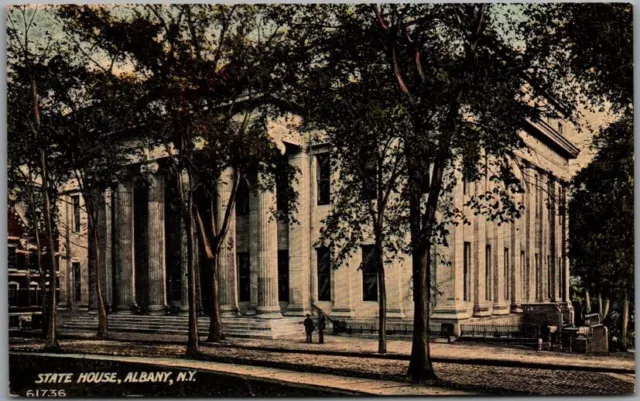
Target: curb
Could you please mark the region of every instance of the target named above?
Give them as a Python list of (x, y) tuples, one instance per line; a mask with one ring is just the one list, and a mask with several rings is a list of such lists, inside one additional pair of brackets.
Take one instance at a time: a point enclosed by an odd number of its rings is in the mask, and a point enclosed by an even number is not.
[[(558, 370), (566, 370), (590, 372), (628, 374), (635, 374), (635, 369), (615, 367), (593, 366), (585, 366), (569, 364), (560, 364), (537, 362), (526, 362), (513, 360), (499, 359), (475, 358), (452, 358), (432, 357), (431, 360), (436, 363), (446, 363), (468, 365), (479, 365), (501, 367), (526, 368), (533, 369)], [(257, 346), (251, 346), (239, 344), (218, 344), (202, 342), (202, 345), (213, 348), (220, 346), (249, 350), (279, 353), (294, 353), (312, 355), (320, 355), (350, 357), (383, 359), (388, 360), (401, 360), (410, 361), (410, 355), (402, 354), (380, 354), (368, 352), (335, 351), (333, 350), (313, 350), (267, 347)], [(151, 344), (157, 343), (153, 341), (135, 340), (130, 341), (119, 339), (111, 339), (115, 341), (123, 341), (132, 343)], [(64, 337), (71, 339), (88, 339), (65, 334)], [(183, 342), (175, 341), (163, 341), (163, 343), (170, 344), (183, 344)]]

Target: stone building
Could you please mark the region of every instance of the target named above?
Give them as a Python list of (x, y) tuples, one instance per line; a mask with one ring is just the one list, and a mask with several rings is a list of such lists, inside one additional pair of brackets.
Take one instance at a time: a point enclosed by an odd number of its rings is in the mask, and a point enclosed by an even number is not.
[[(378, 312), (377, 278), (367, 261), (373, 247), (365, 243), (346, 265), (332, 270), (329, 249), (317, 245), (322, 222), (330, 210), (333, 179), (329, 154), (324, 146), (307, 146), (293, 140), (284, 139), (284, 157), (301, 171), (294, 186), (299, 194), (297, 224), (286, 225), (271, 218), (271, 211), (280, 207), (275, 192), (252, 192), (240, 189), (227, 240), (221, 255), (220, 304), (227, 323), (246, 318), (280, 320), (322, 310), (332, 318), (355, 322), (375, 320)], [(568, 224), (565, 212), (569, 161), (577, 156), (579, 150), (567, 140), (560, 122), (541, 121), (527, 124), (521, 134), (529, 149), (520, 153), (518, 172), (525, 181), (525, 193), (518, 195), (525, 208), (523, 216), (513, 223), (499, 225), (469, 212), (471, 225), (451, 226), (448, 248), (437, 251), (448, 255), (447, 263), (436, 262), (432, 268), (434, 279), (433, 331), (443, 322), (454, 323), (458, 334), (462, 323), (480, 321), (516, 321), (525, 303), (567, 303), (569, 299), (569, 274), (566, 247)], [(170, 175), (160, 156), (150, 164), (132, 166), (129, 176), (101, 194), (99, 224), (101, 261), (104, 266), (106, 297), (112, 314), (180, 315), (186, 312), (185, 239), (175, 204), (177, 178)], [(96, 308), (95, 273), (89, 266), (82, 197), (71, 188), (63, 197), (61, 233), (65, 251), (61, 265), (61, 307), (83, 314)], [(390, 322), (410, 322), (413, 314), (410, 260), (406, 257), (387, 269), (387, 311)], [(210, 273), (202, 247), (198, 245), (198, 306), (207, 315), (210, 295)], [(474, 183), (460, 182), (451, 197), (454, 204), (462, 210), (468, 197), (490, 188), (486, 178)], [(227, 171), (219, 187), (220, 193), (229, 193), (228, 178), (231, 172)]]

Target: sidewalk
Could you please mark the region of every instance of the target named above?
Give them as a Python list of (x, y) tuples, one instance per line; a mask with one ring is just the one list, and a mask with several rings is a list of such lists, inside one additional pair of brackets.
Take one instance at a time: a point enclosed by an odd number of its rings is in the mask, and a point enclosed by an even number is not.
[[(590, 355), (520, 349), (513, 346), (464, 342), (445, 343), (432, 341), (430, 348), (433, 361), (439, 362), (550, 369), (570, 369), (588, 371), (601, 371), (605, 370), (615, 373), (635, 373), (634, 354)], [(277, 352), (289, 352), (343, 356), (351, 356), (403, 360), (408, 360), (411, 352), (411, 341), (403, 339), (387, 339), (387, 354), (381, 355), (377, 353), (378, 342), (377, 338), (366, 338), (325, 335), (325, 344), (306, 344), (304, 334), (298, 336), (277, 340), (268, 340), (233, 338), (228, 338), (224, 343), (211, 345), (215, 347), (229, 347)], [(183, 344), (186, 340), (186, 336), (170, 336), (157, 334), (123, 333), (112, 332), (109, 337), (116, 340), (147, 342), (165, 342)], [(88, 338), (94, 337), (92, 333)], [(317, 341), (316, 335), (313, 341)]]
[(129, 364), (152, 365), (164, 368), (174, 369), (179, 368), (203, 371), (239, 377), (243, 377), (266, 381), (272, 381), (310, 387), (319, 389), (328, 388), (355, 393), (359, 395), (406, 396), (436, 396), (475, 395), (472, 393), (438, 387), (429, 387), (400, 382), (357, 378), (318, 373), (311, 373), (257, 366), (237, 365), (207, 361), (200, 361), (174, 358), (118, 356), (85, 354), (66, 354), (9, 352), (13, 355), (35, 355), (54, 358), (66, 358), (88, 360), (121, 362)]

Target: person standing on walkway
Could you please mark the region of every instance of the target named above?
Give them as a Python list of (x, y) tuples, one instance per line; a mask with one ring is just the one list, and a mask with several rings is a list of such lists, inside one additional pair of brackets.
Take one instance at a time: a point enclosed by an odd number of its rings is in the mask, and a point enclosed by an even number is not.
[(324, 344), (324, 331), (326, 327), (326, 319), (324, 314), (321, 310), (319, 313), (318, 325), (319, 335), (319, 344)]
[(312, 343), (312, 334), (314, 330), (315, 326), (310, 314), (307, 314), (305, 319), (303, 323), (305, 328), (306, 336), (306, 343)]

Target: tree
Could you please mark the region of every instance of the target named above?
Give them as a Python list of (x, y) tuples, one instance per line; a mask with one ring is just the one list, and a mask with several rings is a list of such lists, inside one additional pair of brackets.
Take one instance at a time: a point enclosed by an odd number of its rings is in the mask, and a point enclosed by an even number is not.
[[(406, 247), (405, 237), (399, 233), (406, 232), (406, 200), (402, 193), (405, 187), (405, 160), (399, 131), (403, 130), (403, 119), (394, 115), (394, 97), (388, 86), (379, 81), (380, 64), (372, 63), (362, 67), (359, 81), (353, 84), (334, 73), (331, 77), (337, 81), (332, 90), (317, 91), (323, 95), (323, 99), (314, 99), (314, 104), (319, 105), (310, 113), (314, 116), (306, 123), (316, 129), (324, 129), (326, 143), (330, 147), (332, 167), (339, 175), (332, 193), (332, 208), (321, 232), (321, 241), (329, 242), (329, 248), (338, 250), (333, 259), (336, 267), (342, 266), (363, 242), (372, 241), (374, 245), (370, 261), (364, 260), (358, 269), (364, 270), (373, 264), (377, 276), (379, 335), (378, 353), (386, 353), (386, 294), (385, 267), (398, 259)], [(354, 149), (356, 143), (361, 145)]]
[[(223, 245), (240, 180), (251, 175), (260, 177), (253, 189), (271, 189), (275, 186), (276, 146), (267, 133), (265, 120), (270, 110), (264, 106), (273, 82), (279, 82), (272, 77), (282, 63), (284, 54), (278, 52), (282, 24), (273, 24), (262, 6), (189, 5), (163, 6), (146, 6), (102, 8), (82, 7), (64, 7), (62, 14), (71, 28), (83, 41), (95, 43), (116, 60), (127, 60), (136, 75), (142, 78), (147, 94), (138, 104), (145, 108), (146, 124), (141, 129), (149, 133), (155, 145), (164, 149), (179, 190), (181, 212), (187, 233), (189, 296), (189, 329), (188, 354), (199, 354), (196, 308), (196, 273), (193, 256), (196, 231), (205, 247), (211, 270), (213, 294), (218, 294), (219, 252)], [(211, 321), (208, 340), (213, 342), (223, 339), (218, 297), (211, 297)], [(202, 218), (200, 207), (194, 199), (195, 191), (201, 191), (209, 203), (207, 220)], [(232, 188), (228, 193), (218, 193), (221, 184)], [(291, 204), (295, 204), (294, 191), (286, 191)], [(216, 206), (224, 208), (221, 214), (216, 211)], [(229, 169), (233, 171), (230, 176), (223, 173)]]
[[(67, 140), (63, 147), (63, 154), (69, 163), (70, 173), (83, 197), (88, 222), (87, 233), (89, 268), (95, 275), (95, 284), (98, 318), (97, 334), (99, 338), (107, 337), (108, 331), (106, 288), (106, 266), (102, 265), (101, 245), (100, 240), (103, 233), (99, 232), (100, 223), (107, 219), (103, 191), (119, 178), (127, 165), (133, 160), (144, 160), (143, 149), (127, 141), (120, 140), (117, 135), (134, 125), (135, 111), (127, 106), (136, 100), (136, 95), (140, 92), (134, 78), (125, 76), (116, 77), (111, 70), (101, 71), (87, 70), (87, 64), (81, 64), (70, 68), (82, 86), (82, 91), (76, 91), (74, 97), (65, 102), (72, 110), (67, 116), (65, 128)], [(81, 52), (79, 48), (75, 47), (77, 53)]]
[(633, 114), (625, 114), (621, 118), (604, 129), (595, 138), (594, 143), (597, 153), (593, 161), (576, 175), (572, 182), (574, 193), (569, 205), (570, 229), (569, 255), (572, 261), (572, 269), (575, 275), (581, 278), (585, 288), (594, 288), (599, 297), (617, 297), (622, 310), (623, 317), (621, 326), (622, 340), (626, 346), (630, 304), (634, 293), (634, 245), (633, 200), (634, 183), (633, 174)]
[[(46, 12), (38, 7), (15, 6), (8, 13), (8, 41), (7, 45), (8, 65), (8, 130), (9, 154), (15, 158), (10, 163), (13, 179), (21, 180), (27, 190), (33, 224), (38, 224), (37, 211), (43, 212), (44, 232), (47, 243), (41, 250), (46, 250), (47, 260), (45, 264), (50, 283), (46, 309), (46, 334), (45, 349), (59, 350), (56, 332), (56, 307), (57, 267), (56, 202), (59, 190), (68, 177), (68, 167), (61, 151), (61, 144), (65, 143), (64, 129), (66, 109), (64, 101), (73, 85), (75, 79), (65, 62), (69, 50), (54, 35)], [(34, 192), (39, 192), (42, 202), (39, 208), (34, 203), (37, 198)], [(23, 171), (27, 175), (20, 178), (18, 171)]]
[[(536, 68), (536, 63), (550, 55), (534, 46), (521, 48), (522, 33), (540, 22), (513, 18), (514, 10), (506, 6), (472, 5), (375, 5), (337, 6), (320, 10), (316, 8), (291, 21), (292, 26), (299, 28), (299, 40), (315, 50), (311, 61), (302, 66), (308, 82), (317, 82), (318, 90), (333, 89), (335, 83), (324, 77), (338, 72), (345, 82), (360, 82), (365, 65), (379, 57), (386, 67), (379, 70), (379, 82), (394, 82), (395, 89), (386, 108), (403, 117), (402, 130), (396, 133), (404, 157), (406, 186), (402, 194), (406, 198), (413, 274), (414, 316), (413, 340), (409, 374), (416, 381), (436, 379), (430, 360), (428, 339), (431, 279), (429, 275), (432, 247), (446, 232), (445, 222), (464, 223), (464, 217), (454, 208), (442, 208), (442, 201), (457, 182), (456, 169), (471, 182), (486, 178), (497, 185), (497, 189), (483, 193), (469, 204), (490, 219), (506, 221), (519, 215), (520, 207), (512, 196), (523, 189), (511, 166), (520, 162), (517, 152), (525, 147), (519, 133), (525, 120), (534, 120), (543, 115), (557, 117), (560, 111), (571, 116), (570, 91), (557, 83), (563, 75), (559, 56), (545, 69)], [(353, 149), (362, 146), (359, 135), (346, 135)], [(541, 97), (547, 100), (545, 108), (541, 107)], [(330, 65), (325, 76), (319, 71)], [(382, 130), (371, 134), (387, 133)]]

